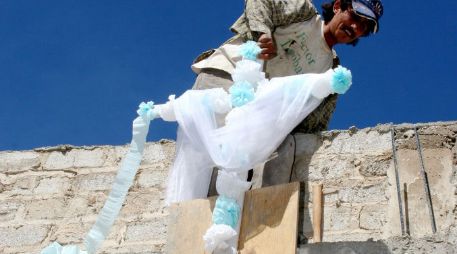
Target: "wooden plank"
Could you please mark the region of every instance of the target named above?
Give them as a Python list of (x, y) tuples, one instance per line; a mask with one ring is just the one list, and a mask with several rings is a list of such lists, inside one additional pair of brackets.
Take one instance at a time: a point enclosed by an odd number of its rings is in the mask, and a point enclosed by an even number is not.
[(318, 243), (322, 242), (322, 227), (323, 207), (322, 209), (323, 201), (323, 197), (322, 193), (323, 185), (322, 183), (318, 184), (313, 185), (313, 243)]
[(254, 253), (271, 254), (295, 254), (297, 246), (298, 213), (299, 209), (299, 195), (300, 183), (293, 183), (252, 190), (246, 192), (243, 211), (238, 248), (241, 254), (250, 254)]
[(208, 253), (204, 251), (204, 245), (203, 236), (212, 223), (212, 212), (214, 208), (216, 197), (212, 197), (208, 199), (199, 199), (172, 204), (169, 208), (169, 212), (166, 253), (173, 254), (192, 253), (199, 254)]
[[(239, 253), (244, 254), (260, 253), (265, 254), (291, 254), (295, 253), (296, 249), (299, 196), (299, 183), (291, 183), (289, 184), (281, 185), (257, 189), (246, 192), (244, 202), (239, 241)], [(166, 253), (173, 254), (190, 253), (205, 254), (203, 236), (212, 223), (212, 212), (214, 208), (216, 197), (212, 197), (208, 199), (200, 199), (172, 204), (169, 208), (169, 214)]]

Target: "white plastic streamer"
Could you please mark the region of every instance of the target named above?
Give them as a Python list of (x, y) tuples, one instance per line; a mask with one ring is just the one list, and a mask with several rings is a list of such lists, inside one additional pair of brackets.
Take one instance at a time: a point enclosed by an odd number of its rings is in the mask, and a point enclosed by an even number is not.
[(81, 251), (77, 245), (62, 246), (55, 242), (42, 250), (41, 254), (91, 254), (95, 253), (107, 236), (124, 202), (129, 189), (132, 184), (141, 162), (150, 122), (157, 114), (152, 107), (152, 103), (149, 105), (142, 103), (138, 112), (141, 115), (133, 121), (132, 134), (132, 139), (129, 150), (123, 161), (117, 174), (110, 193), (94, 225), (87, 235), (84, 242), (87, 251)]
[(79, 246), (74, 245), (62, 246), (58, 243), (56, 242), (54, 242), (41, 251), (41, 254), (87, 254), (87, 252), (85, 251), (80, 250)]
[[(237, 238), (241, 222), (239, 218), (234, 229), (230, 225), (216, 224), (217, 216), (216, 207), (213, 211), (213, 224), (206, 232), (204, 236), (205, 246), (205, 250), (211, 253), (236, 253), (238, 239)], [(235, 172), (228, 172), (220, 169), (216, 183), (216, 189), (220, 196), (217, 198), (216, 204), (221, 201), (221, 197), (227, 197), (234, 200), (238, 205), (241, 212), (242, 210), (244, 199), (244, 193), (251, 187), (251, 183), (244, 180), (247, 176), (245, 174), (241, 175)], [(237, 215), (237, 217), (241, 218), (241, 213)], [(234, 220), (235, 218), (230, 219)]]
[(213, 224), (207, 231), (203, 237), (205, 244), (205, 250), (211, 253), (224, 253), (236, 254), (236, 248), (229, 243), (236, 240), (237, 232), (231, 227), (227, 225), (221, 224), (217, 225)]

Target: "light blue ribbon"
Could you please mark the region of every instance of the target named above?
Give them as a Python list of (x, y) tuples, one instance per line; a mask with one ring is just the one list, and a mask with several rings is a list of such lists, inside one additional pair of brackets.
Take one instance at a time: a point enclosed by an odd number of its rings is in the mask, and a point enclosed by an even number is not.
[(215, 207), (213, 211), (212, 220), (214, 224), (223, 224), (228, 225), (235, 229), (239, 219), (240, 215), (240, 207), (237, 203), (235, 199), (232, 199), (221, 195), (216, 199)]
[(149, 128), (150, 121), (158, 115), (153, 109), (153, 102), (143, 103), (142, 101), (137, 112), (140, 115), (133, 121), (132, 132), (132, 139), (129, 150), (122, 162), (117, 174), (111, 190), (107, 199), (95, 223), (87, 235), (84, 242), (87, 251), (81, 251), (78, 246), (72, 245), (66, 246), (62, 246), (56, 242), (51, 244), (42, 250), (41, 254), (91, 254), (95, 253), (107, 236), (118, 215), (127, 195), (128, 191), (132, 184), (141, 162), (147, 135)]

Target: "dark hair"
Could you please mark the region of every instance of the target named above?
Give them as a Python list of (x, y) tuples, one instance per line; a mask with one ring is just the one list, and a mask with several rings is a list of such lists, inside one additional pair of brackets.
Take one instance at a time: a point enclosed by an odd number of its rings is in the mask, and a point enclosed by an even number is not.
[[(334, 15), (333, 8), (335, 1), (331, 1), (331, 2), (324, 3), (321, 5), (323, 13), (322, 14), (323, 18), (325, 23), (327, 23), (332, 19)], [(349, 7), (347, 6), (352, 6), (352, 0), (340, 0), (340, 7), (343, 12), (345, 10)]]
[[(335, 1), (331, 1), (331, 2), (324, 3), (321, 5), (322, 11), (322, 16), (324, 20), (325, 24), (326, 24), (331, 20), (333, 19), (334, 15), (333, 8)], [(342, 11), (344, 11), (350, 6), (352, 6), (352, 0), (340, 0), (340, 7)], [(350, 44), (348, 45), (356, 46), (359, 40), (358, 37), (357, 39), (347, 44)], [(372, 31), (374, 24), (370, 24), (373, 22), (370, 22), (368, 29), (368, 31)], [(366, 37), (370, 35), (370, 32), (368, 32), (361, 36)]]

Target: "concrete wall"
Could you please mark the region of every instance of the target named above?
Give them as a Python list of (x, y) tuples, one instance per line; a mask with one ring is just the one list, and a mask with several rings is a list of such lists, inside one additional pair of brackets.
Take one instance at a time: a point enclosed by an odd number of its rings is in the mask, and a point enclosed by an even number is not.
[[(298, 144), (296, 167), (294, 171), (294, 179), (306, 182), (305, 195), (309, 197), (309, 186), (317, 182), (324, 183), (325, 202), (324, 217), (324, 241), (356, 241), (372, 239), (377, 240), (401, 235), (399, 212), (393, 161), (391, 136), (389, 125), (359, 130), (327, 132), (320, 136), (312, 135), (297, 135)], [(418, 130), (422, 146), (424, 162), (428, 177), (438, 232), (449, 241), (456, 242), (457, 180), (457, 149), (455, 144), (457, 129), (456, 123), (435, 124), (426, 125)], [(424, 185), (420, 173), (421, 166), (414, 133), (411, 125), (401, 125), (396, 127), (396, 135), (395, 140), (402, 193), (406, 184), (408, 208), (404, 213), (408, 215), (410, 235), (414, 238), (420, 238), (432, 236), (431, 224), (425, 197)], [(312, 237), (312, 226), (309, 218), (312, 218), (312, 204), (304, 201), (302, 234), (308, 239)]]
[[(319, 135), (297, 135), (297, 157), (292, 179), (307, 182), (304, 189), (300, 223), (301, 243), (312, 243), (312, 203), (308, 201), (310, 185), (316, 182), (324, 183), (325, 202), (324, 217), (324, 242), (383, 240), (392, 252), (410, 250), (415, 252), (416, 244), (402, 244), (417, 241), (448, 250), (457, 244), (457, 150), (456, 146), (457, 122), (425, 124), (419, 130), (423, 148), (425, 165), (429, 177), (439, 234), (432, 235), (423, 193), (422, 181), (419, 175), (420, 166), (413, 133), (410, 125), (397, 126), (396, 144), (398, 148), (398, 156), (401, 182), (406, 184), (408, 192), (408, 212), (412, 239), (399, 237), (400, 231), (392, 158), (391, 139), (388, 126), (381, 126), (359, 130), (336, 131), (326, 132)], [(31, 151), (0, 152), (0, 253), (39, 253), (40, 249), (55, 240), (63, 244), (80, 243), (94, 221), (108, 194), (119, 163), (126, 151), (126, 146), (113, 147), (107, 146), (85, 147), (60, 146), (51, 148), (42, 148)], [(101, 253), (162, 253), (166, 242), (166, 230), (167, 212), (163, 202), (166, 176), (174, 155), (174, 142), (162, 141), (148, 144), (142, 166), (119, 217), (108, 239), (104, 244)]]
[[(34, 151), (0, 152), (0, 253), (37, 253), (51, 242), (57, 240), (60, 244), (81, 243), (86, 234), (94, 222), (109, 192), (119, 164), (126, 151), (126, 146), (112, 147), (108, 146), (84, 147), (61, 146), (51, 148), (35, 149)], [(102, 253), (161, 253), (166, 240), (166, 215), (163, 202), (164, 185), (168, 169), (174, 155), (174, 143), (169, 140), (156, 143), (150, 143), (146, 146), (144, 159), (120, 215), (102, 249)]]

